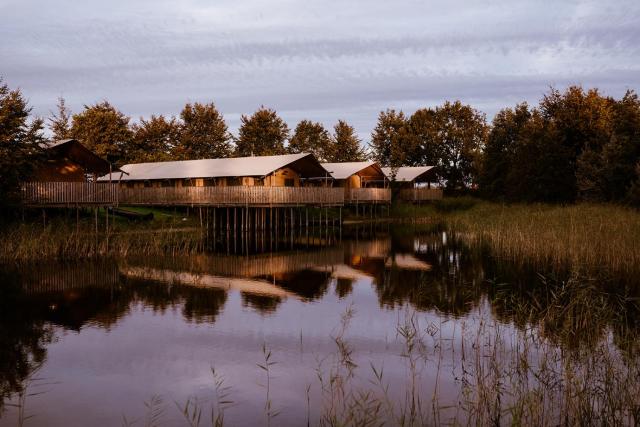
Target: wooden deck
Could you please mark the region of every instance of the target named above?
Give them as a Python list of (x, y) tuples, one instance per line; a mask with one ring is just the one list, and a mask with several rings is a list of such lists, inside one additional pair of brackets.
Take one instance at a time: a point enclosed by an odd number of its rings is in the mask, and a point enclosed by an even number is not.
[(411, 189), (404, 189), (400, 191), (400, 199), (405, 201), (414, 202), (430, 201), (435, 200), (439, 200), (443, 198), (443, 190), (440, 188), (415, 188)]
[(28, 206), (47, 207), (100, 206), (198, 206), (221, 207), (267, 207), (290, 206), (340, 206), (344, 204), (344, 190), (340, 188), (300, 187), (254, 187), (244, 186), (222, 187), (169, 187), (127, 188), (114, 183), (46, 182), (32, 182), (23, 184), (22, 189), (23, 203)]
[(391, 190), (388, 188), (350, 188), (345, 190), (345, 204), (374, 204), (378, 203), (387, 204), (391, 202)]
[(95, 206), (113, 206), (118, 204), (118, 184), (83, 182), (29, 182), (22, 185), (22, 203), (28, 206), (49, 207)]

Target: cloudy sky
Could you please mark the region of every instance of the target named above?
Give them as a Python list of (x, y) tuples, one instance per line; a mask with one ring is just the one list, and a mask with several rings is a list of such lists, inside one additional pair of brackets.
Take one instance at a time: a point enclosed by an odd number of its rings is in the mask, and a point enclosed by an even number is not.
[(262, 104), (276, 109), (293, 127), (298, 120), (308, 118), (332, 125), (340, 118), (348, 120), (366, 140), (381, 109), (394, 108), (409, 112), (457, 98), (487, 113), (489, 119), (498, 109), (525, 100), (535, 104), (551, 85), (562, 88), (571, 83), (597, 87), (616, 98), (629, 88), (640, 90), (640, 0), (588, 1), (504, 0), (492, 1), (401, 1), (379, 0), (357, 1), (310, 0), (171, 0), (82, 0), (0, 0), (0, 75), (10, 87), (20, 87), (38, 115), (46, 116), (55, 106), (57, 96), (63, 95), (73, 111), (106, 98), (135, 120), (153, 113), (176, 115), (187, 101), (214, 101), (235, 133), (242, 113), (251, 113)]

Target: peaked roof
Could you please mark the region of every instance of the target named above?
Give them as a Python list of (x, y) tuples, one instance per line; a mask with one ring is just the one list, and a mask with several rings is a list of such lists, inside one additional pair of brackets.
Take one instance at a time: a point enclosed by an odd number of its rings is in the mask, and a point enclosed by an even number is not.
[[(396, 168), (396, 172), (395, 181), (400, 182), (408, 182), (416, 180), (434, 168), (434, 166), (422, 166), (418, 167), (400, 167)], [(393, 178), (393, 168), (389, 167), (383, 167), (382, 169), (389, 180)]]
[[(122, 176), (121, 180), (143, 180), (224, 177), (259, 176), (265, 176), (285, 166), (290, 166), (294, 169), (304, 171), (307, 176), (322, 176), (325, 172), (313, 155), (306, 153), (298, 154), (212, 159), (187, 160), (131, 164), (124, 165), (120, 169), (127, 174)], [(103, 177), (99, 180), (105, 180), (109, 177)]]
[(329, 173), (333, 178), (339, 180), (346, 179), (351, 176), (369, 167), (373, 167), (383, 174), (381, 169), (376, 162), (372, 161), (365, 161), (361, 162), (352, 162), (330, 163), (323, 163), (321, 164)]
[[(76, 139), (64, 139), (62, 140), (54, 141), (43, 143), (42, 147), (50, 153), (56, 153), (60, 156), (65, 157), (79, 164), (88, 172), (99, 174), (107, 174), (110, 170), (110, 163), (97, 155), (86, 147)], [(118, 170), (114, 166), (113, 171)]]

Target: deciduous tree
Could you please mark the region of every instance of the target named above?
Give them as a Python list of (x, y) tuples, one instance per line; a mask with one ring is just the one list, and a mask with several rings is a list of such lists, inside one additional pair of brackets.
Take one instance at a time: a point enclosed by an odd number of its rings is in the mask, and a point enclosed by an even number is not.
[(372, 158), (380, 164), (386, 166), (401, 166), (407, 163), (409, 157), (412, 151), (413, 139), (409, 128), (407, 119), (402, 111), (398, 112), (392, 109), (380, 112), (377, 124), (372, 133), (371, 140)]
[(289, 142), (288, 149), (290, 153), (313, 153), (317, 159), (321, 161), (326, 161), (332, 157), (332, 143), (330, 134), (321, 123), (315, 122), (308, 120), (301, 120), (298, 124), (295, 129), (292, 137)]
[(241, 156), (254, 156), (277, 155), (283, 154), (286, 152), (284, 144), (289, 135), (289, 129), (286, 123), (277, 114), (274, 110), (266, 108), (263, 106), (251, 116), (242, 115), (239, 133), (236, 143), (236, 155)]
[(131, 141), (132, 133), (129, 127), (129, 118), (113, 106), (108, 101), (104, 101), (91, 106), (85, 105), (84, 110), (80, 113), (74, 114), (72, 119), (71, 136), (76, 139), (80, 140), (86, 147), (94, 151), (97, 155), (116, 163), (121, 164), (124, 159), (124, 149)]
[(132, 125), (133, 137), (127, 146), (125, 152), (126, 163), (132, 163), (164, 161), (173, 160), (173, 151), (181, 135), (181, 127), (178, 121), (173, 117), (168, 119), (161, 115), (159, 116), (152, 115), (150, 119), (146, 120), (141, 118), (140, 122)]
[(227, 126), (221, 113), (218, 111), (213, 103), (204, 104), (198, 103), (185, 105), (180, 115), (183, 122), (179, 140), (174, 151), (174, 157), (185, 160), (191, 159), (214, 158), (223, 158), (228, 157), (232, 154), (231, 137)]

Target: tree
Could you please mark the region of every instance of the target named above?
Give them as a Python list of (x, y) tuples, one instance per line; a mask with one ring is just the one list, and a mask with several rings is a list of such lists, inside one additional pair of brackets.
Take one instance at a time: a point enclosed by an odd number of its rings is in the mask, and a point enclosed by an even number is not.
[(5, 206), (14, 203), (18, 200), (18, 191), (20, 182), (29, 178), (34, 166), (42, 154), (42, 144), (45, 140), (42, 133), (43, 125), (43, 120), (36, 118), (30, 121), (29, 116), (32, 109), (28, 106), (19, 89), (11, 90), (0, 78), (0, 206)]
[(242, 115), (239, 133), (236, 143), (236, 155), (241, 156), (254, 156), (277, 155), (283, 154), (286, 152), (284, 144), (289, 135), (289, 129), (286, 123), (277, 114), (274, 110), (268, 109), (263, 106), (251, 116)]
[(371, 138), (372, 158), (380, 164), (386, 166), (401, 166), (406, 163), (412, 147), (412, 140), (408, 126), (408, 122), (403, 112), (396, 113), (392, 108), (379, 113), (377, 124), (372, 133)]
[[(555, 162), (561, 170), (554, 171), (556, 178), (554, 200), (574, 201), (581, 192), (583, 198), (599, 198), (598, 191), (590, 182), (598, 172), (594, 170), (594, 159), (598, 157), (604, 145), (611, 137), (612, 107), (615, 101), (610, 98), (602, 97), (596, 89), (592, 89), (586, 92), (579, 86), (571, 86), (563, 93), (555, 89), (551, 89), (550, 93), (544, 96), (539, 107), (542, 117), (546, 122), (546, 127), (555, 131), (557, 139), (555, 146), (556, 156), (565, 156)], [(585, 156), (582, 162), (578, 162), (581, 155)]]
[(508, 191), (508, 178), (513, 167), (518, 167), (513, 160), (519, 145), (523, 143), (531, 116), (527, 103), (518, 104), (514, 109), (508, 108), (504, 109), (497, 113), (493, 120), (482, 159), (482, 165), (478, 180), (479, 185), (485, 195), (494, 198), (504, 198)]
[(442, 163), (442, 147), (438, 138), (437, 120), (436, 111), (431, 108), (424, 108), (416, 111), (411, 116), (408, 121), (408, 125), (411, 142), (407, 148), (407, 152), (405, 156), (405, 164), (411, 166), (423, 166), (425, 165), (436, 166)]
[(332, 157), (331, 149), (332, 145), (331, 136), (321, 123), (315, 122), (308, 120), (303, 120), (298, 123), (295, 129), (292, 137), (289, 142), (288, 149), (290, 153), (313, 153), (317, 159), (321, 161), (326, 161)]
[(158, 116), (152, 115), (149, 120), (140, 119), (140, 123), (132, 125), (133, 136), (130, 143), (125, 147), (125, 159), (126, 163), (152, 162), (160, 161), (172, 160), (172, 151), (180, 137), (181, 129), (179, 122), (173, 117), (167, 120), (163, 115)]
[(356, 135), (353, 127), (349, 125), (343, 120), (339, 120), (337, 124), (334, 127), (332, 156), (331, 161), (334, 162), (350, 162), (363, 161), (367, 158), (366, 154), (361, 146), (361, 141)]
[(175, 148), (174, 153), (175, 157), (183, 160), (209, 158), (223, 158), (228, 157), (232, 154), (231, 137), (228, 128), (221, 113), (218, 111), (213, 103), (204, 104), (198, 103), (185, 105), (180, 115), (183, 122), (181, 131), (179, 141)]
[(124, 157), (124, 149), (130, 142), (133, 134), (129, 128), (129, 118), (110, 104), (108, 101), (104, 101), (91, 106), (85, 105), (84, 109), (80, 114), (73, 114), (71, 132), (71, 137), (79, 140), (88, 148), (93, 151), (99, 156), (119, 164)]
[(51, 117), (48, 119), (49, 123), (49, 128), (53, 135), (53, 140), (61, 140), (69, 138), (71, 133), (71, 111), (66, 106), (64, 97), (58, 97), (57, 113), (51, 113)]

